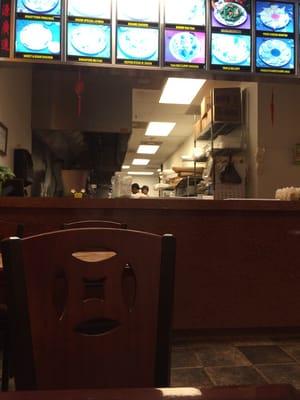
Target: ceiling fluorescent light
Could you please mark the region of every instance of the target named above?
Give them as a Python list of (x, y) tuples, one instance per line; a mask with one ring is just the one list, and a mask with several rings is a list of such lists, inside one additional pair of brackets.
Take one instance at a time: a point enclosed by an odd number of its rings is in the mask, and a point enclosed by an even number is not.
[(174, 122), (149, 122), (145, 135), (148, 136), (168, 136), (171, 132), (175, 126), (177, 124)]
[(181, 78), (168, 78), (159, 101), (159, 103), (176, 104), (191, 104), (194, 98), (206, 81), (205, 79)]
[(158, 150), (160, 146), (159, 145), (147, 144), (142, 144), (141, 146), (140, 144), (137, 150), (137, 153), (140, 154), (155, 154)]
[(154, 174), (154, 172), (146, 171), (128, 171), (128, 175), (142, 175), (147, 176), (145, 175), (149, 176)]
[(147, 164), (151, 161), (148, 159), (133, 159), (132, 164), (133, 165), (149, 165)]
[(122, 169), (128, 169), (131, 167), (128, 165), (124, 165), (123, 164)]

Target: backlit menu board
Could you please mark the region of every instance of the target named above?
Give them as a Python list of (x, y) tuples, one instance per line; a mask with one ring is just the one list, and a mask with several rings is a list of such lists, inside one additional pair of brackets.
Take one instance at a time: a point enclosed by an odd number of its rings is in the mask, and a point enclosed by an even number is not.
[(165, 5), (164, 52), (164, 65), (171, 67), (195, 69), (203, 68), (205, 64), (205, 40), (206, 36), (205, 29), (205, 21), (206, 17), (205, 0), (165, 0)]
[(111, 0), (104, 0), (100, 1), (90, 0), (69, 0), (67, 14), (67, 35), (66, 46), (67, 60), (71, 61), (95, 63), (111, 62)]
[(61, 0), (16, 0), (15, 42), (15, 55), (17, 58), (30, 59), (34, 60), (38, 59), (50, 61), (51, 60), (59, 60), (61, 57)]
[(295, 73), (295, 10), (294, 3), (282, 2), (256, 1), (256, 49), (255, 53), (256, 63), (256, 71), (261, 72), (285, 74), (291, 74)]
[(117, 15), (116, 48), (116, 61), (118, 64), (131, 65), (154, 66), (159, 64), (159, 0), (117, 0)]
[(218, 0), (219, 1), (212, 0), (211, 5), (211, 35), (210, 64), (212, 69), (218, 69), (226, 71), (251, 71), (251, 0), (234, 0), (230, 1)]

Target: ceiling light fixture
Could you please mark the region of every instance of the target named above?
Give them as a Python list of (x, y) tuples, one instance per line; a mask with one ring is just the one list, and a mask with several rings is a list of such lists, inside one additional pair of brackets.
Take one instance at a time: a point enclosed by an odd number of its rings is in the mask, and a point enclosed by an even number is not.
[(174, 104), (191, 104), (194, 98), (206, 81), (205, 79), (181, 78), (168, 78), (159, 101), (159, 103)]
[(174, 122), (149, 122), (145, 135), (148, 136), (168, 136), (171, 132), (175, 126), (177, 124)]
[(159, 145), (149, 144), (142, 144), (141, 146), (140, 144), (137, 150), (137, 153), (140, 154), (155, 154), (158, 150), (160, 146)]
[(123, 164), (122, 169), (128, 169), (131, 167), (128, 165), (124, 165)]
[(128, 175), (139, 175), (150, 176), (154, 174), (154, 172), (146, 171), (128, 171)]
[(133, 165), (144, 165), (142, 166), (149, 165), (147, 164), (151, 161), (148, 159), (133, 159), (132, 164)]

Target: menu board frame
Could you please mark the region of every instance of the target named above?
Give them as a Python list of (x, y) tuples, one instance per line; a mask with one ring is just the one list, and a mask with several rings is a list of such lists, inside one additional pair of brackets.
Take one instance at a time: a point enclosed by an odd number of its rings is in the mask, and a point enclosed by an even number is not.
[[(113, 46), (112, 39), (112, 1), (109, 0), (110, 13), (109, 18), (103, 17), (91, 17), (87, 15), (69, 15), (69, 0), (68, 0), (65, 9), (66, 16), (65, 31), (65, 57), (67, 62), (94, 64), (112, 64), (112, 50)], [(90, 48), (86, 50), (87, 45), (83, 42), (73, 43), (77, 36), (80, 40), (80, 35), (86, 36), (94, 34), (94, 43), (90, 43)], [(70, 30), (73, 35), (69, 43)], [(71, 48), (73, 52), (71, 55), (68, 48)], [(101, 46), (104, 47), (101, 51)]]
[[(14, 57), (21, 59), (34, 61), (38, 60), (47, 61), (62, 61), (62, 40), (64, 5), (64, 0), (58, 0), (59, 7), (60, 11), (58, 15), (52, 14), (52, 9), (44, 12), (35, 12), (29, 9), (27, 10), (18, 11), (19, 0), (15, 0), (14, 13)], [(31, 37), (39, 38), (41, 40), (30, 44)], [(57, 40), (52, 40), (54, 35)], [(57, 47), (57, 42), (60, 45)], [(17, 29), (21, 27), (19, 31)]]
[[(178, 23), (174, 22), (174, 17), (171, 18), (172, 22), (168, 21), (167, 9), (165, 3), (164, 12), (163, 46), (163, 66), (172, 68), (198, 70), (204, 69), (206, 65), (207, 47), (207, 5), (205, 0), (203, 0), (201, 7), (204, 13), (203, 24), (191, 24), (190, 21), (178, 21)], [(184, 52), (180, 47), (180, 43), (187, 44), (187, 48)], [(184, 0), (182, 2), (184, 5)]]
[[(71, 21), (67, 13), (68, 0), (61, 0), (60, 31), (60, 53), (54, 57), (49, 57), (49, 54), (41, 57), (37, 54), (27, 55), (16, 53), (15, 49), (16, 35), (16, 21), (19, 16), (16, 9), (17, 0), (1, 0), (1, 4), (11, 4), (11, 14), (8, 18), (10, 21), (10, 30), (0, 37), (0, 57), (5, 61), (17, 62), (62, 63), (77, 65), (96, 66), (94, 67), (105, 66), (115, 68), (142, 68), (146, 69), (172, 71), (179, 69), (183, 71), (202, 71), (216, 73), (222, 76), (239, 73), (246, 79), (255, 79), (255, 76), (279, 76), (283, 78), (300, 78), (299, 58), (299, 12), (300, 4), (299, 0), (282, 0), (278, 3), (290, 3), (294, 5), (294, 69), (289, 71), (289, 73), (275, 72), (270, 68), (262, 71), (256, 67), (256, 38), (260, 36), (256, 32), (256, 1), (263, 1), (261, 0), (251, 0), (251, 28), (250, 32), (251, 42), (251, 67), (246, 69), (228, 65), (221, 67), (211, 63), (211, 42), (212, 34), (217, 32), (216, 26), (212, 26), (211, 15), (211, 0), (206, 1), (205, 16), (205, 24), (199, 29), (198, 25), (191, 29), (189, 25), (181, 24), (175, 24), (176, 32), (200, 32), (205, 33), (205, 60), (200, 66), (182, 62), (165, 62), (165, 36), (166, 30), (174, 28), (173, 24), (165, 23), (165, 17), (163, 0), (159, 0), (159, 22), (155, 24), (136, 21), (125, 21), (117, 20), (117, 0), (111, 0), (111, 18), (109, 22), (103, 21), (111, 26), (110, 41), (110, 59), (97, 59), (97, 57), (87, 57), (73, 58), (68, 56), (67, 40), (68, 40), (67, 24)], [(147, 60), (131, 59), (120, 60), (117, 56), (117, 31), (118, 27), (134, 27), (145, 28), (153, 26), (158, 30), (158, 60), (155, 62)], [(6, 43), (6, 46), (1, 48), (2, 43)], [(1, 25), (1, 14), (0, 16), (0, 27)], [(231, 32), (224, 32), (222, 33), (228, 34)], [(269, 0), (269, 2), (274, 2), (274, 0)]]
[[(252, 38), (253, 12), (253, 2), (250, 0), (232, 0), (229, 2), (222, 0), (212, 0), (209, 12), (210, 31), (209, 52), (209, 70), (218, 70), (226, 72), (252, 72), (252, 60), (253, 42)], [(236, 11), (236, 17), (227, 17), (227, 15), (233, 15)], [(235, 8), (233, 10), (231, 5), (234, 4)], [(224, 42), (225, 47), (222, 48)]]
[[(297, 10), (296, 2), (289, 0), (272, 1), (268, 0), (256, 0), (254, 14), (255, 12), (254, 36), (255, 47), (253, 52), (255, 73), (275, 75), (288, 75), (286, 76), (296, 75), (298, 68), (299, 61), (297, 57), (298, 53), (296, 49), (299, 44), (299, 33), (296, 27), (299, 24), (299, 13)], [(279, 4), (286, 4), (292, 6), (293, 10), (292, 32), (284, 32), (285, 26), (280, 31), (269, 27), (265, 24), (265, 29), (257, 29), (258, 12), (257, 7), (257, 3), (266, 3), (275, 6)], [(274, 65), (277, 64), (282, 64), (283, 61), (274, 61), (272, 66), (272, 60), (270, 61), (271, 52), (273, 47), (278, 47), (274, 42), (274, 40), (278, 44), (282, 43), (282, 49), (278, 49), (278, 51), (284, 50), (287, 55), (289, 49), (293, 48), (290, 60), (293, 60), (293, 68), (284, 68), (285, 65), (289, 63), (289, 61), (282, 65)], [(261, 50), (262, 46), (268, 50), (264, 59), (263, 55), (263, 50)], [(293, 42), (293, 44), (290, 48), (287, 46)]]
[[(118, 0), (116, 0), (116, 18), (115, 41), (115, 63), (119, 65), (129, 66), (160, 67), (160, 46), (161, 42), (160, 23), (161, 18), (160, 1), (157, 1), (158, 21), (149, 21), (142, 17), (122, 19), (118, 19), (118, 9), (119, 5)], [(138, 32), (137, 37), (139, 38), (141, 45), (146, 44), (142, 49), (138, 49), (139, 43), (131, 42), (131, 38), (135, 30)], [(157, 41), (151, 43), (151, 37)], [(144, 54), (145, 55), (140, 57), (138, 56)]]

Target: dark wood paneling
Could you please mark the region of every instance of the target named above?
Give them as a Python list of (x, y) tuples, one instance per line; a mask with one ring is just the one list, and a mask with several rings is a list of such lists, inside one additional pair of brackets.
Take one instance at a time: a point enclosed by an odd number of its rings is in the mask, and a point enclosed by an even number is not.
[(215, 201), (170, 199), (123, 199), (101, 200), (45, 199), (10, 199), (2, 198), (0, 202), (0, 218), (25, 224), (25, 235), (60, 228), (62, 223), (77, 219), (104, 219), (125, 222), (129, 229), (138, 229), (160, 234), (173, 233), (177, 240), (177, 251), (175, 285), (175, 306), (174, 329), (264, 328), (262, 327), (300, 327), (300, 293), (299, 289), (300, 279), (299, 256), (298, 252), (300, 237), (291, 234), (291, 230), (300, 230), (300, 205), (296, 202), (262, 201)]

